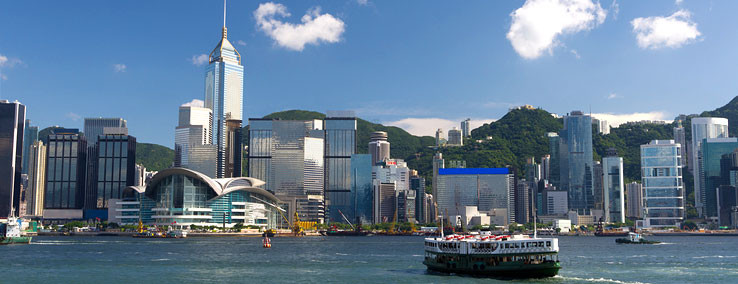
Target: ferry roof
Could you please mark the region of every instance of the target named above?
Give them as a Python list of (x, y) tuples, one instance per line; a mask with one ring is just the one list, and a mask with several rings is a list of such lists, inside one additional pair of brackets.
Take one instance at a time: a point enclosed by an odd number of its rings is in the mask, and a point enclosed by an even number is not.
[(509, 174), (509, 168), (442, 168), (438, 170), (438, 174), (441, 175), (498, 175)]

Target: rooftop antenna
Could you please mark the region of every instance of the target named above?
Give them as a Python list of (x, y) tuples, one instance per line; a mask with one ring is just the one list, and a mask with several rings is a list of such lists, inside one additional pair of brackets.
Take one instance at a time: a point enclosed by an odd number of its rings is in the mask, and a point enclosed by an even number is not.
[(226, 25), (226, 12), (227, 0), (224, 0), (224, 4), (223, 21), (223, 26), (225, 29)]

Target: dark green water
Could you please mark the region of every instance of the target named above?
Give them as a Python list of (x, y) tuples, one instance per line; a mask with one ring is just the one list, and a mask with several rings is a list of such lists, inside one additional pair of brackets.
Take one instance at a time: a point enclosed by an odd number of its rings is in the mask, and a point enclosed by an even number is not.
[(666, 243), (658, 245), (616, 245), (613, 238), (579, 237), (560, 237), (560, 258), (563, 268), (558, 277), (533, 281), (502, 281), (478, 278), (429, 274), (422, 264), (423, 248), (421, 237), (334, 237), (272, 238), (272, 249), (262, 249), (260, 238), (135, 239), (128, 237), (35, 237), (32, 245), (0, 246), (1, 272), (0, 283), (196, 283), (200, 282), (237, 283), (323, 283), (501, 283), (506, 282), (569, 283), (738, 283), (738, 237), (651, 237)]

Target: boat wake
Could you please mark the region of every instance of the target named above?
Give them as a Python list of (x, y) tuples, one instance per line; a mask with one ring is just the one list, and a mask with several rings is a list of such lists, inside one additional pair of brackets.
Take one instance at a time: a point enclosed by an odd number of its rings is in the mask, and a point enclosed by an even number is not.
[(580, 282), (578, 281), (589, 283), (604, 283), (627, 284), (648, 284), (647, 282), (629, 281), (625, 281), (603, 278), (588, 278), (570, 277), (558, 275), (553, 278), (558, 278), (563, 280), (567, 283), (574, 281)]

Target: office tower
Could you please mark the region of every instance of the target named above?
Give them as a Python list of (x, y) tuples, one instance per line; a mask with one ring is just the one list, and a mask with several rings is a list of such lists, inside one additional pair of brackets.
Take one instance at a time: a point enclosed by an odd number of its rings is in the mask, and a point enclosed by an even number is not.
[(325, 197), (328, 210), (328, 220), (338, 222), (346, 222), (343, 218), (340, 213), (343, 213), (350, 222), (355, 222), (356, 216), (353, 211), (355, 193), (351, 192), (352, 187), (351, 180), (351, 156), (356, 153), (356, 137), (357, 121), (354, 113), (346, 111), (329, 111), (324, 122), (325, 136)]
[(463, 121), (462, 121), (460, 126), (461, 128), (462, 135), (464, 138), (469, 137), (470, 137), (471, 133), (470, 120), (470, 118), (468, 118)]
[(542, 156), (540, 160), (540, 179), (550, 181), (551, 163), (551, 155), (546, 155)]
[[(432, 163), (433, 168), (432, 183), (432, 192), (433, 196), (438, 196), (437, 194), (438, 176), (439, 169), (445, 168), (445, 162), (443, 158), (442, 153), (439, 152), (434, 155)], [(434, 216), (434, 221), (436, 217), (437, 216)]]
[(514, 187), (516, 188), (514, 196), (515, 212), (516, 223), (522, 224), (526, 224), (532, 220), (531, 202), (530, 195), (534, 190), (532, 187), (535, 183), (531, 181), (527, 181), (526, 179), (519, 179)]
[(388, 159), (382, 164), (376, 165), (373, 167), (372, 174), (373, 179), (379, 180), (382, 183), (396, 183), (396, 190), (401, 191), (406, 191), (410, 189), (410, 170), (407, 166), (407, 163), (400, 159)]
[(543, 211), (545, 215), (566, 215), (568, 211), (568, 193), (565, 191), (557, 190), (554, 188), (550, 188), (548, 189), (544, 189), (543, 193), (544, 205)]
[(30, 156), (29, 154), (29, 150), (31, 146), (34, 142), (38, 141), (38, 131), (39, 131), (37, 126), (30, 126), (30, 120), (26, 119), (25, 122), (24, 132), (23, 147), (22, 171), (22, 174), (28, 174), (28, 170), (29, 166), (28, 164), (28, 160)]
[(45, 187), (46, 161), (47, 148), (42, 141), (35, 141), (30, 147), (28, 153), (28, 187), (25, 189), (26, 193), (26, 216), (42, 216), (43, 211)]
[(440, 147), (444, 145), (446, 140), (442, 129), (440, 128), (438, 128), (435, 134), (435, 139), (436, 147)]
[(0, 218), (5, 218), (12, 215), (16, 216), (20, 216), (21, 190), (22, 161), (24, 137), (24, 127), (26, 111), (26, 106), (18, 102), (10, 102), (6, 100), (0, 100)]
[(78, 219), (82, 218), (82, 210), (84, 203), (84, 192), (86, 179), (87, 145), (86, 137), (79, 134), (71, 133), (49, 135), (48, 139), (49, 143), (47, 149), (47, 163), (45, 192), (44, 203), (44, 210), (43, 214), (45, 219)]
[(594, 205), (593, 209), (599, 210), (603, 210), (604, 206), (604, 198), (603, 175), (603, 166), (600, 161), (594, 161), (593, 164), (592, 179), (593, 189)]
[(221, 176), (226, 178), (237, 177), (241, 177), (242, 163), (242, 133), (241, 120), (236, 120), (230, 119), (226, 121), (227, 130), (226, 135), (225, 159), (224, 174)]
[(705, 217), (705, 206), (701, 197), (705, 195), (702, 191), (701, 179), (699, 177), (699, 159), (702, 141), (707, 138), (725, 138), (729, 137), (728, 130), (728, 119), (724, 118), (708, 117), (696, 117), (691, 119), (691, 145), (692, 150), (689, 159), (689, 168), (694, 176), (694, 185), (695, 207), (701, 217)]
[(212, 118), (212, 110), (208, 108), (187, 105), (179, 106), (179, 114), (178, 125), (175, 130), (175, 158), (174, 167), (183, 167), (192, 169), (191, 166), (197, 167), (197, 165), (191, 165), (189, 159), (191, 146), (209, 145), (212, 138), (212, 130), (210, 126)]
[(604, 120), (601, 120), (593, 118), (592, 120), (593, 126), (595, 131), (600, 134), (605, 135), (610, 133), (610, 128), (608, 122)]
[(92, 146), (96, 145), (97, 141), (99, 135), (103, 135), (105, 128), (127, 128), (127, 121), (122, 118), (84, 118), (84, 127), (83, 131), (87, 142), (87, 145)]
[(438, 205), (439, 213), (450, 216), (456, 215), (460, 215), (465, 206), (476, 206), (481, 211), (504, 210), (506, 216), (507, 222), (513, 222), (515, 219), (514, 211), (515, 207), (513, 196), (515, 187), (514, 176), (507, 168), (452, 168), (444, 169), (442, 168), (438, 170), (438, 176), (437, 195), (433, 195)]
[(581, 214), (587, 214), (594, 206), (593, 177), (592, 125), (592, 117), (585, 115), (580, 111), (573, 111), (568, 115), (564, 117), (563, 128), (559, 134), (560, 144), (560, 188), (568, 192), (569, 209), (576, 211)]
[(683, 220), (685, 215), (684, 196), (684, 190), (682, 181), (681, 146), (672, 140), (654, 140), (649, 143), (641, 146), (641, 166), (644, 207), (644, 227), (671, 227), (678, 226)]
[(603, 187), (604, 199), (603, 203), (604, 219), (605, 222), (625, 222), (624, 186), (623, 163), (623, 157), (618, 157), (614, 149), (610, 149), (606, 158), (605, 156), (602, 161), (603, 175)]
[(737, 228), (738, 222), (736, 219), (738, 211), (738, 190), (736, 186), (728, 185), (722, 185), (717, 188), (717, 215), (718, 225), (721, 227), (727, 227), (733, 229)]
[(526, 159), (526, 163), (524, 168), (526, 180), (532, 182), (537, 182), (542, 179), (542, 169), (541, 164), (537, 164), (534, 157), (529, 157), (527, 158)]
[(98, 136), (97, 145), (88, 148), (93, 149), (89, 154), (89, 159), (93, 165), (89, 177), (89, 181), (85, 196), (86, 220), (93, 216), (102, 219), (107, 219), (106, 215), (108, 206), (109, 199), (121, 199), (124, 188), (134, 185), (135, 177), (135, 168), (136, 138), (132, 136), (119, 134), (107, 134)]
[(375, 179), (372, 181), (374, 194), (374, 223), (383, 223), (396, 221), (397, 206), (396, 189), (396, 183), (383, 183)]
[(738, 149), (738, 138), (705, 138), (700, 144), (698, 163), (699, 168), (695, 177), (700, 179), (699, 183), (701, 187), (697, 192), (695, 189), (695, 201), (699, 200), (703, 207), (703, 217), (715, 218), (718, 217), (717, 200), (716, 191), (722, 185), (730, 185), (730, 181), (722, 178), (721, 162), (723, 155), (734, 153), (734, 149)]
[(456, 127), (455, 127), (448, 131), (448, 140), (447, 145), (452, 146), (462, 146), (463, 144), (463, 140), (462, 131), (457, 129)]
[[(228, 144), (235, 139), (229, 139), (229, 132), (233, 132), (234, 128), (240, 128), (243, 117), (243, 89), (244, 69), (241, 63), (241, 55), (227, 39), (227, 29), (225, 23), (225, 6), (224, 9), (224, 20), (221, 39), (209, 56), (209, 63), (206, 68), (205, 81), (205, 107), (212, 110), (212, 121), (210, 127), (213, 135), (209, 144), (217, 145), (217, 155), (216, 159), (217, 169), (216, 178), (228, 177), (226, 167), (234, 167), (228, 164), (228, 155), (238, 153), (240, 159), (240, 145)], [(238, 147), (238, 150), (230, 148)]]
[(296, 121), (285, 120), (257, 119), (253, 118), (248, 121), (250, 126), (249, 159), (249, 176), (266, 182), (265, 189), (273, 193), (288, 205), (291, 219), (297, 211), (302, 221), (322, 222), (325, 216), (324, 191), (324, 140), (323, 121), (319, 120)]
[(553, 132), (546, 133), (549, 141), (550, 167), (548, 173), (548, 179), (551, 184), (559, 189), (561, 186), (560, 182), (561, 166), (561, 162), (560, 162), (562, 154), (561, 151), (561, 139), (558, 134)]
[(417, 175), (417, 171), (413, 171), (410, 180), (410, 189), (415, 192), (416, 198), (415, 213), (416, 211), (415, 218), (420, 223), (428, 222), (425, 215), (426, 208), (425, 199), (425, 187), (426, 185), (425, 178)]
[(372, 165), (375, 165), (381, 163), (386, 159), (390, 159), (390, 143), (387, 141), (388, 137), (386, 132), (378, 131), (372, 133), (370, 139), (368, 153), (372, 155)]
[(630, 218), (639, 219), (643, 217), (643, 191), (640, 183), (636, 182), (632, 182), (625, 185), (626, 195), (627, 200), (626, 205), (627, 212), (625, 217)]
[(355, 219), (349, 219), (352, 222), (357, 219), (362, 223), (367, 224), (373, 223), (373, 202), (372, 173), (372, 156), (368, 154), (352, 154), (350, 163), (351, 175), (351, 191), (354, 195), (353, 202), (354, 206), (352, 212)]
[(688, 162), (689, 155), (688, 144), (686, 140), (686, 131), (682, 124), (682, 120), (677, 120), (677, 126), (673, 128), (673, 136), (676, 143), (682, 145), (682, 152), (683, 150), (682, 161), (683, 167), (691, 167)]

